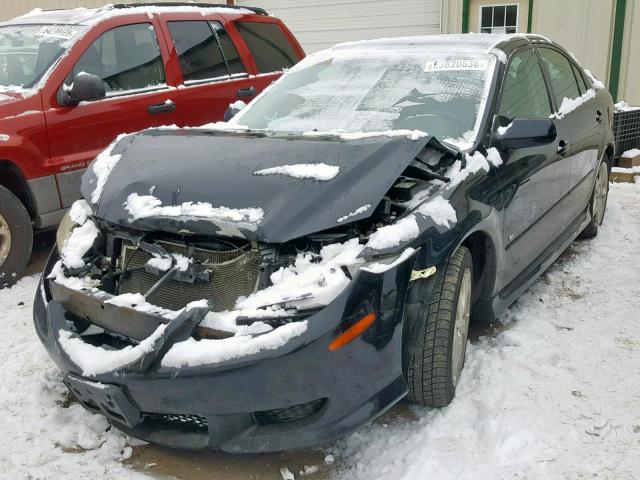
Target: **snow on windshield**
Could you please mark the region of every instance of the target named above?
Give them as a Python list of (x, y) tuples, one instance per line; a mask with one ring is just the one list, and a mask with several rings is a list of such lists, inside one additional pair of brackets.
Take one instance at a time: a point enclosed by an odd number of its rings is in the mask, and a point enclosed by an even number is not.
[(11, 25), (0, 27), (0, 86), (20, 88), (33, 88), (54, 63), (72, 44), (78, 36), (86, 27), (71, 25)]
[(427, 53), (414, 49), (382, 52), (369, 49), (327, 50), (309, 57), (284, 75), (268, 94), (259, 98), (239, 114), (233, 121), (251, 128), (288, 132), (328, 131), (361, 132), (407, 130), (423, 131), (441, 138), (458, 138), (476, 134), (490, 84), (490, 80), (495, 64), (495, 57), (488, 54), (465, 54)]

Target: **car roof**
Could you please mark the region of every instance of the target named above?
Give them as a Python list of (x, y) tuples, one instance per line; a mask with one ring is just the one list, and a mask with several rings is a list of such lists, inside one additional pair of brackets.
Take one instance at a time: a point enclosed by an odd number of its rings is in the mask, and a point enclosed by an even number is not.
[(0, 23), (0, 25), (31, 24), (87, 25), (93, 25), (109, 17), (143, 13), (151, 14), (160, 13), (174, 13), (223, 14), (231, 15), (248, 14), (269, 15), (264, 9), (255, 7), (242, 7), (230, 5), (222, 5), (179, 2), (161, 3), (118, 4), (95, 8), (80, 8), (47, 10), (37, 9), (9, 21)]
[(469, 33), (467, 34), (451, 34), (429, 35), (388, 38), (341, 43), (331, 48), (336, 50), (351, 49), (368, 49), (383, 50), (414, 49), (427, 48), (432, 52), (455, 53), (489, 53), (493, 50), (498, 50), (507, 53), (523, 44), (540, 43), (554, 43), (542, 36), (533, 34), (483, 34)]

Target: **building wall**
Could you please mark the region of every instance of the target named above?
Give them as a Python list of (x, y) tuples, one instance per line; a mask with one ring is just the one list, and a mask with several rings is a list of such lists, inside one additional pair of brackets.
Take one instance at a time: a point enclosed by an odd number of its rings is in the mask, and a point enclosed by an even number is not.
[(441, 0), (329, 0), (325, 1), (315, 0), (237, 0), (235, 4), (265, 7), (269, 12), (281, 18), (298, 38), (307, 53), (311, 53), (341, 42), (393, 36), (433, 34), (440, 33)]
[(640, 0), (627, 0), (625, 20), (625, 26), (622, 50), (620, 80), (618, 92), (618, 98), (626, 100), (629, 104), (640, 106)]

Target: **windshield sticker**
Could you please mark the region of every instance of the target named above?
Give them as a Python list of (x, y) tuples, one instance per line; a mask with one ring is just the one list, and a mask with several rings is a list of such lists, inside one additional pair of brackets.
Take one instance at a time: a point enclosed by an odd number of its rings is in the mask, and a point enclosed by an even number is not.
[(57, 25), (49, 25), (41, 28), (35, 35), (39, 37), (56, 38), (68, 40), (74, 37), (77, 31), (75, 28), (73, 28)]
[(487, 60), (479, 59), (446, 59), (442, 60), (428, 61), (425, 66), (425, 72), (452, 71), (485, 71), (489, 69), (489, 63)]

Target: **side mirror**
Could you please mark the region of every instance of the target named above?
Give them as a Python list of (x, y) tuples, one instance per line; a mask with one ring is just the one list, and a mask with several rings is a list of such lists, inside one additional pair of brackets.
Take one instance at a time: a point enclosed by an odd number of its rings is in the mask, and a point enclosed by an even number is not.
[(229, 105), (224, 114), (223, 120), (226, 122), (230, 120), (245, 107), (246, 107), (246, 103), (240, 100), (239, 100)]
[(81, 72), (74, 77), (73, 83), (69, 86), (63, 85), (58, 94), (58, 102), (63, 106), (74, 106), (83, 101), (92, 101), (106, 98), (106, 91), (104, 83), (100, 77), (94, 74)]
[(554, 141), (557, 137), (557, 132), (556, 127), (551, 119), (537, 119), (515, 118), (508, 126), (495, 128), (493, 137), (494, 143), (498, 149), (503, 150), (532, 147), (550, 143)]

